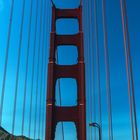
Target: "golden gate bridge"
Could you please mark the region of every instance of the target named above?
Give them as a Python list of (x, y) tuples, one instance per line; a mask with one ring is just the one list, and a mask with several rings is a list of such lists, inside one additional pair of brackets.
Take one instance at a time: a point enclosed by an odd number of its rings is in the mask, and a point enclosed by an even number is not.
[[(112, 111), (113, 113), (112, 101), (110, 65), (109, 58), (110, 55), (108, 47), (108, 29), (106, 16), (107, 6), (106, 0), (101, 0), (101, 5), (102, 28), (103, 56), (101, 61), (99, 42), (101, 40), (98, 19), (98, 2), (95, 0), (81, 0), (76, 8), (58, 8), (56, 2), (49, 0), (29, 0), (31, 1), (24, 0), (20, 1), (17, 5), (16, 0), (12, 0), (8, 10), (8, 14), (7, 18), (8, 22), (5, 28), (6, 36), (2, 36), (6, 40), (4, 45), (1, 47), (3, 51), (3, 66), (1, 72), (1, 81), (0, 116), (0, 124), (1, 128), (0, 135), (1, 139), (42, 139), (51, 140), (56, 139), (63, 140), (68, 139), (65, 128), (66, 122), (73, 122), (75, 126), (75, 131), (76, 135), (74, 140), (102, 140), (106, 139), (111, 140), (115, 139), (113, 128), (113, 120)], [(133, 140), (138, 140), (139, 138), (138, 122), (137, 117), (138, 117), (136, 105), (134, 76), (133, 65), (133, 59), (131, 53), (131, 40), (129, 30), (129, 24), (127, 10), (127, 1), (125, 0), (118, 1), (120, 8), (120, 13), (122, 25), (123, 48), (125, 61), (125, 71), (127, 82), (127, 92), (128, 98), (126, 99), (129, 103), (127, 107), (129, 110), (129, 121), (130, 125), (129, 138)], [(67, 79), (67, 78), (76, 80), (76, 86), (75, 90), (77, 99), (72, 99), (76, 101), (75, 105), (63, 105), (63, 97), (61, 88), (63, 84), (63, 79)], [(77, 62), (74, 64), (60, 64), (60, 56), (65, 54), (59, 52), (59, 48), (69, 47), (74, 46), (77, 52)], [(58, 29), (56, 28), (63, 28), (57, 25), (57, 20), (67, 20), (70, 24), (63, 30), (68, 30), (69, 26), (73, 26), (69, 19), (77, 20), (78, 33), (62, 34), (57, 33)], [(104, 129), (103, 118), (103, 100), (106, 100), (107, 119), (106, 120), (107, 126), (106, 130)], [(106, 89), (103, 93), (101, 80), (102, 76), (101, 65), (100, 63), (104, 63), (105, 83)], [(61, 138), (57, 138), (58, 133), (57, 126), (60, 122)], [(10, 58), (14, 59), (14, 63), (10, 63)], [(15, 10), (17, 6), (19, 9), (19, 13)], [(73, 135), (71, 129), (68, 134)], [(73, 55), (73, 52), (69, 52), (69, 55)], [(95, 87), (97, 91), (97, 95), (95, 92)], [(106, 92), (106, 96), (102, 95)], [(12, 85), (13, 89), (9, 86)]]

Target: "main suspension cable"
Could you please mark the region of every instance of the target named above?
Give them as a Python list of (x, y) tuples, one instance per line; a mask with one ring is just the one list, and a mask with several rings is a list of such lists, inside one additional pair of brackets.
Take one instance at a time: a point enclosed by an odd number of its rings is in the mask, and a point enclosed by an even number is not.
[(6, 81), (7, 71), (7, 67), (9, 56), (10, 41), (11, 39), (11, 31), (12, 27), (13, 17), (14, 3), (16, 1), (12, 0), (11, 4), (10, 15), (8, 29), (8, 34), (6, 48), (6, 54), (5, 58), (4, 71), (2, 83), (1, 99), (0, 106), (0, 127), (2, 122), (3, 107), (5, 92), (5, 87)]
[(105, 60), (106, 76), (106, 87), (107, 101), (108, 113), (108, 117), (109, 131), (108, 129), (109, 135), (109, 140), (113, 140), (113, 134), (112, 119), (112, 103), (111, 98), (110, 83), (110, 76), (109, 63), (109, 59), (107, 39), (107, 32), (106, 17), (106, 1), (104, 0), (102, 0), (102, 15), (103, 25), (104, 41), (104, 50)]

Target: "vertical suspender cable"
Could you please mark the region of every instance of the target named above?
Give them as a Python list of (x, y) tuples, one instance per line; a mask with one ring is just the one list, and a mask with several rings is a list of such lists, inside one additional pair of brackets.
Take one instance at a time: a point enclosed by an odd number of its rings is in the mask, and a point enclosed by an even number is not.
[[(90, 119), (92, 123), (92, 110), (93, 112), (92, 105), (92, 93), (91, 95), (92, 90), (91, 83), (92, 85), (91, 80), (92, 82), (91, 77), (91, 49), (90, 51), (91, 43), (91, 32), (90, 28), (91, 28), (90, 20), (88, 22), (88, 54), (87, 52), (88, 56), (88, 72), (89, 86), (89, 95), (90, 99), (89, 97), (90, 109)], [(88, 16), (89, 20), (91, 18), (90, 9), (90, 1), (88, 1)], [(91, 138), (92, 140), (92, 137)]]
[(99, 57), (100, 59), (99, 55), (99, 51), (98, 38), (98, 30), (97, 15), (97, 2), (98, 1), (94, 0), (94, 14), (95, 28), (95, 38), (96, 42), (95, 40), (96, 46), (95, 44), (96, 48), (96, 63), (97, 77), (97, 81), (98, 95), (98, 102), (99, 116), (99, 123), (101, 131), (101, 140), (102, 138), (102, 111), (101, 104), (102, 106), (101, 101), (101, 94), (100, 79), (100, 64)]
[[(89, 17), (90, 19), (89, 14), (90, 16), (89, 11), (89, 1), (84, 2), (86, 3), (86, 7), (85, 10), (86, 14), (85, 21), (88, 21), (86, 22), (85, 23), (86, 27), (85, 27), (86, 29), (85, 30), (86, 36), (85, 34), (86, 40), (86, 49), (85, 47), (86, 53), (86, 62), (87, 76), (86, 74), (87, 78), (87, 82), (86, 80), (87, 88), (87, 92), (88, 96), (87, 96), (89, 112), (88, 111), (89, 115), (89, 119), (91, 123), (92, 119), (92, 112), (91, 97), (90, 91), (91, 89), (91, 85), (90, 81), (91, 83), (91, 78), (89, 74), (90, 74), (90, 59), (89, 61), (90, 57), (90, 31), (89, 27), (90, 27)], [(89, 130), (89, 139), (92, 140), (92, 127), (90, 127)]]
[(109, 62), (109, 56), (108, 51), (107, 36), (107, 32), (106, 17), (106, 3), (105, 5), (106, 1), (104, 0), (102, 0), (102, 11), (103, 25), (104, 41), (104, 51), (105, 59), (106, 75), (106, 89), (107, 99), (108, 115), (109, 132), (109, 140), (113, 140), (113, 135), (112, 120), (112, 103), (111, 98), (110, 83), (110, 77)]
[(134, 82), (133, 73), (132, 64), (132, 60), (130, 46), (130, 38), (128, 28), (128, 20), (127, 15), (126, 4), (126, 0), (124, 0), (124, 8), (125, 12), (126, 24), (126, 29), (128, 41), (128, 55), (130, 63), (130, 74), (131, 78), (132, 90), (132, 102), (133, 100), (132, 104), (133, 102), (134, 116), (134, 122), (135, 126), (136, 140), (138, 140), (138, 135), (137, 120), (136, 108), (135, 95)]
[(80, 0), (80, 6), (82, 6), (83, 0)]
[[(92, 77), (91, 82), (91, 106), (93, 105), (93, 110), (92, 107), (91, 108), (91, 113), (94, 115), (91, 115), (92, 118), (95, 123), (96, 121), (96, 98), (94, 88), (94, 45), (93, 40), (94, 36), (93, 25), (92, 27), (93, 23), (93, 19), (92, 8), (92, 0), (89, 0), (89, 5), (90, 3), (89, 10), (89, 14), (90, 18), (89, 16), (90, 32), (89, 30), (90, 34), (90, 40), (91, 44), (90, 49), (91, 59), (90, 57), (91, 61), (91, 68), (92, 72), (90, 72), (91, 76), (89, 77)], [(94, 128), (94, 140), (96, 140), (97, 136), (96, 138), (96, 128)]]
[(23, 32), (23, 28), (24, 18), (25, 12), (24, 14), (25, 8), (25, 0), (23, 0), (22, 7), (22, 14), (21, 21), (20, 32), (20, 36), (18, 48), (18, 58), (17, 62), (18, 60), (17, 65), (16, 80), (15, 90), (14, 99), (13, 115), (12, 126), (12, 134), (14, 134), (15, 126), (15, 117), (16, 113), (17, 99), (18, 90), (19, 78), (19, 71), (20, 65), (21, 51), (22, 44), (23, 34), (22, 36)]
[(39, 123), (38, 130), (38, 138), (40, 138), (40, 119), (41, 115), (40, 117), (41, 113), (41, 103), (42, 99), (41, 101), (42, 91), (42, 87), (43, 83), (42, 85), (43, 81), (42, 82), (43, 78), (43, 56), (44, 58), (43, 54), (44, 50), (44, 46), (42, 44), (42, 49), (41, 56), (42, 54), (41, 59), (41, 67), (40, 65), (41, 69), (40, 71), (41, 71), (40, 87), (39, 92), (39, 99), (38, 97), (39, 103), (39, 110), (38, 108), (39, 112), (38, 125)]
[[(58, 87), (59, 89), (58, 90), (59, 94), (60, 106), (62, 106), (62, 102), (61, 91), (61, 87), (60, 78), (58, 81)], [(62, 121), (62, 140), (64, 140), (65, 139), (64, 134), (64, 123)]]
[[(86, 23), (87, 27), (86, 25), (87, 33), (87, 48), (86, 52), (87, 56), (86, 55), (87, 59), (87, 66), (86, 64), (87, 70), (87, 80), (88, 78), (87, 83), (88, 87), (86, 88), (88, 88), (87, 93), (88, 91), (88, 95), (89, 109), (89, 118), (91, 123), (92, 119), (92, 110), (91, 106), (92, 108), (91, 101), (91, 97), (90, 92), (91, 88), (91, 84), (90, 81), (91, 83), (91, 78), (89, 74), (90, 74), (90, 29), (89, 28), (90, 26), (89, 17), (90, 19), (89, 14), (90, 16), (89, 11), (89, 1), (87, 1), (87, 6), (86, 4), (87, 8), (86, 6), (87, 10), (86, 8), (86, 13), (87, 15), (86, 16), (87, 20), (86, 18), (87, 24)], [(92, 140), (92, 128), (90, 128), (89, 135), (89, 139)]]
[(43, 99), (44, 95), (44, 89), (43, 91), (44, 87), (44, 83), (43, 85), (44, 82), (43, 82), (45, 75), (44, 70), (45, 72), (45, 49), (46, 51), (45, 47), (46, 47), (44, 43), (45, 41), (45, 28), (44, 30), (45, 26), (45, 23), (46, 19), (45, 21), (46, 15), (45, 16), (46, 10), (46, 0), (44, 1), (44, 5), (43, 20), (44, 20), (43, 23), (43, 34), (42, 39), (43, 37), (42, 42), (42, 67), (41, 65), (42, 69), (41, 67), (42, 71), (41, 69), (42, 73), (41, 71), (42, 75), (41, 78), (42, 78), (41, 82), (40, 91), (40, 95), (39, 110), (39, 125), (38, 134), (38, 138), (41, 138), (40, 134), (42, 133), (40, 133), (41, 129), (41, 121), (42, 123), (41, 118), (42, 113), (43, 115), (42, 111), (43, 107), (42, 108), (42, 104), (44, 97)]
[[(46, 61), (47, 63), (46, 59), (47, 59), (46, 55), (47, 57), (47, 53), (44, 57), (45, 62), (44, 63), (44, 77), (43, 90), (42, 103), (42, 121), (41, 130), (42, 134), (40, 135), (42, 135), (42, 139), (44, 139), (44, 128), (45, 118), (44, 113), (45, 115), (45, 100), (46, 102), (45, 98), (46, 90), (45, 91), (46, 87), (46, 73), (47, 69), (46, 71), (47, 65)], [(46, 48), (46, 44), (44, 42), (44, 44)], [(45, 52), (47, 52), (47, 49), (45, 49)]]
[(26, 60), (26, 68), (25, 75), (24, 86), (24, 90), (23, 94), (24, 92), (23, 102), (22, 117), (22, 126), (21, 124), (22, 128), (21, 133), (23, 137), (24, 130), (25, 120), (25, 109), (26, 103), (27, 85), (28, 74), (29, 60), (30, 46), (31, 31), (32, 16), (33, 10), (32, 12), (33, 4), (33, 0), (31, 0), (30, 9), (30, 17), (29, 22), (28, 37), (27, 51)]
[[(36, 83), (37, 81), (36, 92), (35, 107), (36, 110), (37, 108), (38, 99), (38, 95), (39, 81), (39, 71), (40, 67), (39, 69), (40, 65), (40, 58), (41, 44), (41, 40), (42, 26), (42, 6), (43, 0), (41, 0), (40, 5), (40, 11), (41, 9), (40, 16), (40, 24), (39, 39), (38, 53), (37, 64), (37, 76)], [(37, 118), (37, 109), (35, 112), (34, 128), (34, 140), (36, 137), (36, 132)]]
[[(83, 18), (82, 16), (83, 25), (82, 23), (83, 28), (82, 26), (83, 30), (84, 34), (83, 33), (84, 38), (83, 43), (84, 41), (84, 48), (85, 62), (85, 66), (86, 64), (86, 46), (85, 48), (86, 41), (86, 37), (85, 33), (86, 35), (85, 31), (86, 25), (85, 21), (86, 13), (86, 5), (85, 0), (83, 0), (82, 3), (83, 13), (82, 14)], [(87, 87), (87, 79), (85, 76), (86, 85)], [(85, 72), (87, 70), (86, 66), (85, 68)], [(87, 89), (86, 87), (86, 91), (87, 93)], [(87, 95), (86, 93), (86, 97), (87, 99)], [(87, 123), (86, 124), (87, 126)]]
[[(44, 116), (45, 112), (45, 103), (46, 99), (45, 101), (46, 87), (46, 76), (47, 78), (46, 73), (47, 69), (46, 71), (47, 65), (47, 60), (46, 62), (47, 57), (47, 53), (45, 56), (45, 60), (44, 64), (45, 62), (44, 71), (44, 80), (43, 91), (43, 95), (42, 99), (43, 97), (42, 106), (43, 106), (42, 111), (42, 124), (41, 129), (42, 135), (42, 139), (44, 139), (44, 130), (45, 118), (45, 114)], [(45, 52), (47, 52), (47, 49), (45, 49)], [(46, 45), (46, 44), (45, 43), (45, 45)]]
[[(120, 0), (121, 11), (122, 17), (123, 35), (124, 33), (124, 47), (125, 51), (126, 65), (126, 70), (128, 82), (128, 94), (130, 106), (130, 116), (132, 131), (132, 140), (134, 139), (134, 128), (135, 126), (136, 139), (138, 140), (138, 135), (137, 120), (136, 107), (135, 98), (134, 83), (133, 75), (132, 62), (131, 54), (130, 45), (130, 40), (128, 28), (128, 21), (127, 14), (126, 5), (126, 1), (124, 0), (124, 8), (123, 5), (122, 0)], [(127, 48), (127, 42), (125, 41), (128, 41), (128, 51)], [(134, 109), (134, 119), (133, 118), (133, 112), (132, 112)], [(131, 93), (131, 85), (132, 87), (132, 96)], [(130, 65), (130, 72), (129, 69), (129, 63)], [(126, 24), (125, 26), (125, 22), (126, 20)], [(134, 121), (134, 122), (133, 124), (133, 119)]]
[(49, 2), (50, 1), (46, 0), (47, 1), (46, 4), (46, 9), (45, 7), (46, 11), (45, 14), (46, 23), (45, 21), (46, 26), (46, 30), (44, 31), (46, 31), (46, 35), (45, 40), (46, 38), (46, 44), (44, 44), (46, 48), (45, 51), (46, 49), (45, 54), (46, 54), (45, 57), (45, 65), (44, 76), (45, 78), (44, 83), (44, 98), (43, 98), (45, 101), (45, 103), (43, 100), (43, 114), (42, 123), (43, 121), (42, 126), (42, 136), (44, 140), (44, 131), (45, 119), (45, 115), (46, 105), (45, 105), (46, 100), (45, 95), (46, 95), (46, 91), (45, 90), (46, 90), (46, 86), (47, 74), (47, 60), (46, 62), (47, 58), (47, 47), (50, 48), (48, 47), (49, 43), (49, 37), (48, 37), (50, 33), (49, 30), (49, 26), (50, 28), (49, 23), (50, 16), (49, 13), (50, 7), (49, 6)]
[[(52, 16), (52, 12), (49, 12), (49, 14), (48, 18), (49, 16), (48, 20), (49, 18), (48, 23), (48, 32), (50, 33), (51, 31), (51, 23), (52, 19), (51, 21), (52, 17), (51, 14)], [(50, 34), (49, 34), (47, 38), (48, 42), (48, 47), (50, 44)], [(47, 102), (46, 98), (47, 99), (46, 95), (48, 94), (45, 94), (45, 107), (47, 103), (46, 100)], [(44, 129), (45, 131), (46, 125), (45, 124), (47, 124), (45, 122), (44, 124)], [(46, 84), (47, 82), (47, 70), (46, 72)], [(51, 6), (50, 0), (48, 6), (49, 4), (49, 9)], [(45, 110), (44, 117), (46, 114), (46, 108)], [(46, 118), (45, 116), (44, 123), (45, 121), (46, 122)], [(44, 131), (42, 132), (44, 133), (46, 132)], [(43, 135), (45, 138), (45, 134)], [(51, 11), (51, 10), (50, 9), (50, 11)]]
[[(58, 90), (59, 98), (60, 106), (62, 106), (62, 97), (61, 94), (62, 96), (61, 91), (61, 83), (59, 78), (58, 81)], [(61, 122), (62, 128), (62, 140), (64, 140), (64, 126), (63, 122)], [(59, 64), (59, 61), (58, 50), (56, 52), (57, 63)]]
[[(88, 25), (87, 20), (88, 22), (87, 17), (88, 19), (88, 14), (87, 10), (88, 12), (88, 7), (86, 6), (88, 6), (87, 2), (88, 2), (87, 0), (83, 0), (83, 24), (84, 38), (84, 53), (85, 57), (86, 71), (86, 88), (87, 86), (86, 90), (86, 94), (87, 92), (86, 96), (88, 103), (87, 101), (88, 105), (87, 103), (87, 110), (88, 108), (87, 113), (88, 120), (92, 121), (89, 119), (91, 119), (90, 116), (92, 114), (88, 113), (91, 111), (88, 109), (90, 106), (89, 102), (89, 98), (88, 89), (89, 91), (88, 84), (88, 58), (87, 60), (88, 56), (87, 58), (88, 54), (87, 56), (88, 51), (87, 47), (88, 49), (88, 33), (87, 35), (88, 31)], [(91, 128), (90, 126), (89, 128), (87, 123), (87, 131), (89, 135), (87, 135), (87, 138), (90, 140), (91, 140), (91, 134), (90, 136)]]
[[(93, 42), (92, 38), (93, 40), (92, 21), (92, 14), (91, 10), (92, 12), (91, 8), (92, 10), (91, 4), (91, 0), (89, 0), (88, 5), (88, 14), (89, 20), (88, 18), (89, 23), (88, 26), (88, 30), (89, 36), (88, 34), (89, 40), (88, 54), (89, 62), (89, 74), (88, 72), (89, 76), (89, 97), (90, 107), (90, 111), (91, 123), (93, 119), (93, 117), (95, 122), (96, 120), (96, 105), (95, 101), (94, 86), (94, 57), (93, 53), (94, 54)], [(92, 132), (92, 128), (91, 126), (91, 130), (90, 137), (91, 135), (91, 140), (93, 139), (92, 134), (93, 134)], [(96, 129), (93, 130), (95, 130), (94, 133), (94, 139), (96, 140)]]
[(34, 35), (33, 48), (33, 55), (32, 70), (31, 85), (31, 90), (30, 94), (31, 94), (30, 102), (30, 106), (29, 109), (30, 107), (29, 119), (28, 134), (29, 138), (30, 137), (31, 131), (31, 125), (32, 111), (33, 96), (34, 81), (35, 66), (35, 56), (36, 48), (37, 44), (36, 46), (37, 34), (37, 23), (38, 19), (37, 21), (38, 17), (38, 1), (40, 0), (37, 0), (36, 5), (36, 12), (35, 16), (36, 14), (35, 21), (35, 31)]
[(136, 107), (135, 96), (134, 81), (133, 73), (132, 64), (132, 60), (130, 46), (130, 38), (128, 28), (128, 20), (127, 15), (126, 4), (126, 0), (124, 0), (124, 8), (125, 12), (126, 24), (126, 29), (128, 41), (128, 53), (130, 64), (130, 74), (131, 78), (132, 90), (132, 99), (133, 103), (134, 115), (134, 122), (135, 126), (136, 140), (138, 140), (138, 135), (137, 120)]
[[(43, 22), (43, 26), (42, 41), (42, 56), (41, 60), (42, 58), (41, 62), (42, 60), (41, 65), (41, 75), (42, 73), (41, 78), (40, 93), (39, 109), (39, 121), (38, 134), (38, 138), (40, 138), (41, 123), (41, 113), (42, 107), (41, 109), (42, 104), (41, 106), (42, 101), (43, 91), (43, 75), (44, 77), (43, 73), (44, 63), (44, 59), (45, 55), (44, 57), (45, 48), (43, 47), (45, 47), (43, 43), (44, 41), (44, 28), (45, 24), (45, 18), (43, 18), (44, 21), (41, 22)], [(44, 11), (45, 11), (45, 7), (46, 3), (44, 3)], [(44, 15), (46, 13), (44, 12), (43, 12)], [(42, 16), (45, 17), (45, 15)]]
[(124, 43), (125, 56), (126, 60), (126, 70), (128, 82), (128, 93), (130, 108), (130, 118), (131, 122), (132, 136), (132, 140), (134, 140), (134, 125), (133, 121), (132, 106), (132, 101), (131, 94), (130, 79), (128, 65), (128, 57), (126, 45), (127, 45), (126, 42), (126, 37), (125, 26), (124, 21), (125, 23), (124, 18), (124, 10), (122, 2), (122, 0), (120, 0), (121, 11), (122, 17), (122, 25), (123, 29)]
[(14, 0), (12, 0), (11, 4), (10, 15), (9, 23), (8, 28), (8, 35), (6, 49), (6, 54), (4, 67), (4, 71), (2, 85), (1, 99), (0, 106), (0, 125), (1, 127), (2, 120), (3, 106), (4, 101), (5, 87), (6, 82), (7, 68), (8, 61), (9, 55), (9, 49), (10, 45), (11, 33), (12, 26), (13, 16), (14, 4)]
[[(38, 101), (39, 99), (38, 108), (39, 112), (37, 113), (39, 114), (38, 119), (38, 139), (40, 139), (40, 135), (41, 121), (40, 122), (41, 116), (41, 106), (42, 98), (41, 97), (43, 96), (42, 92), (43, 94), (42, 90), (43, 91), (42, 87), (43, 89), (43, 67), (44, 63), (43, 65), (44, 59), (44, 44), (43, 46), (44, 38), (44, 10), (43, 12), (44, 7), (42, 6), (42, 17), (43, 15), (42, 21), (43, 25), (42, 23), (42, 30), (41, 45), (42, 47), (41, 50), (40, 62), (41, 61), (40, 69), (41, 67), (40, 72), (41, 72), (40, 77), (41, 75), (40, 80), (40, 85), (39, 92), (39, 96)], [(45, 5), (42, 1), (42, 5), (46, 6)]]

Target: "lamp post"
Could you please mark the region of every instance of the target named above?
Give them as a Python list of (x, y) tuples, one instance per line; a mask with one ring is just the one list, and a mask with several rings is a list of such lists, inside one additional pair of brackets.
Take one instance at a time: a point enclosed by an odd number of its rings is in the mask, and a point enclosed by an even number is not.
[(99, 140), (101, 140), (101, 128), (99, 124), (97, 123), (91, 123), (88, 125), (94, 127), (98, 128), (99, 136)]

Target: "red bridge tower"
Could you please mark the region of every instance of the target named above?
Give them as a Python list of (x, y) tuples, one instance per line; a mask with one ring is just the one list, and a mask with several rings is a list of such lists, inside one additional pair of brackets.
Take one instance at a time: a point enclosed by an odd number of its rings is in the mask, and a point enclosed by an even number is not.
[[(55, 136), (55, 132), (56, 126), (58, 122), (74, 122), (76, 126), (77, 134), (77, 139), (80, 140), (86, 140), (86, 123), (85, 102), (85, 74), (84, 53), (83, 42), (82, 21), (82, 5), (78, 8), (74, 9), (58, 9), (53, 6), (52, 9), (52, 28), (51, 37), (50, 54), (48, 68), (48, 83), (47, 94), (47, 98), (46, 125), (46, 140), (54, 140)], [(77, 102), (77, 106), (66, 107), (64, 106), (56, 106), (55, 103), (55, 96), (56, 90), (55, 92), (56, 80), (60, 78), (75, 78), (77, 82), (78, 98)], [(74, 45), (77, 47), (78, 53), (78, 63), (75, 65), (60, 65), (56, 64), (56, 57), (55, 59), (56, 50), (59, 45)], [(57, 35), (56, 32), (56, 20), (62, 18), (73, 18), (78, 19), (79, 23), (79, 33), (74, 35)]]

